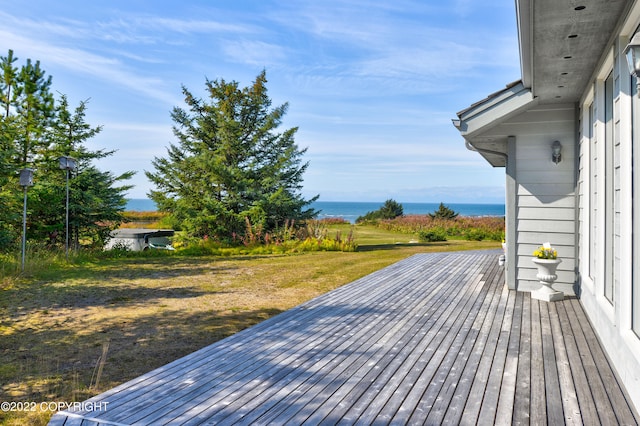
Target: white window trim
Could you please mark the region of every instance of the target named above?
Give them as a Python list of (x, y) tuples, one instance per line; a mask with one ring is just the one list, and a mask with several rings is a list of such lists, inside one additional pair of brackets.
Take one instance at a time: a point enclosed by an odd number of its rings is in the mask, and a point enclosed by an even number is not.
[[(619, 50), (618, 65), (621, 74), (619, 83), (620, 89), (619, 95), (620, 133), (620, 209), (621, 215), (620, 230), (620, 258), (625, 259), (633, 259), (633, 147), (633, 118), (631, 77), (627, 70), (626, 58), (622, 52), (629, 41), (630, 36), (621, 36), (618, 41)], [(618, 289), (619, 323), (621, 330), (633, 330), (632, 316), (633, 310), (633, 267), (632, 262), (620, 262), (620, 284)], [(640, 101), (635, 106), (640, 107)], [(640, 115), (640, 109), (635, 113)]]
[(583, 174), (582, 179), (582, 187), (580, 196), (582, 197), (583, 219), (581, 232), (582, 238), (582, 244), (580, 256), (580, 271), (582, 290), (588, 290), (592, 296), (595, 294), (595, 284), (591, 277), (591, 257), (593, 241), (591, 239), (591, 213), (590, 209), (591, 205), (591, 136), (594, 132), (593, 123), (591, 119), (591, 112), (595, 99), (594, 90), (594, 86), (592, 85), (584, 98), (582, 105), (582, 133), (581, 137), (582, 159), (583, 162), (582, 167)]
[[(605, 195), (606, 185), (605, 179), (600, 178), (597, 183), (598, 195), (597, 203), (599, 214), (597, 218), (598, 231), (596, 236), (597, 242), (597, 252), (591, 251), (590, 256), (596, 256), (597, 261), (594, 287), (595, 289), (595, 298), (598, 304), (611, 323), (615, 325), (615, 306), (605, 295), (605, 269), (604, 265), (606, 253), (606, 218), (607, 212), (605, 211), (606, 203), (606, 199)], [(596, 80), (596, 91), (597, 113), (596, 122), (600, 124), (596, 126), (596, 136), (598, 143), (598, 147), (597, 158), (599, 175), (606, 172), (606, 167), (605, 162), (606, 158), (605, 124), (605, 81), (614, 71), (614, 47), (612, 46), (602, 64)]]

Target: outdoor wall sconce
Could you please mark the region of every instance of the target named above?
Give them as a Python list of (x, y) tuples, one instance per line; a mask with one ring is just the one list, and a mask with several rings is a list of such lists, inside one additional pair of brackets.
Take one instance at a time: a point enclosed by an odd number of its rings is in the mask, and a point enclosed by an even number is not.
[(635, 34), (629, 43), (625, 48), (624, 53), (626, 57), (627, 63), (629, 69), (629, 73), (636, 78), (637, 92), (637, 96), (640, 97), (640, 32)]
[(562, 146), (560, 142), (556, 140), (552, 145), (552, 161), (556, 164), (558, 164), (562, 159), (561, 153), (562, 149)]

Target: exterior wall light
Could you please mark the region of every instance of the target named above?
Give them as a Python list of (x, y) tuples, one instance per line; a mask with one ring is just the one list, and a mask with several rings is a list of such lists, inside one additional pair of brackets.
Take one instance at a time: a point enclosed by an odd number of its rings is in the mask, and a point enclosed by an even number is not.
[(562, 146), (560, 142), (556, 140), (552, 145), (552, 161), (556, 164), (558, 164), (562, 159), (561, 150), (562, 152)]
[(637, 94), (640, 98), (640, 33), (636, 33), (626, 47), (624, 51), (626, 58), (630, 74), (636, 78), (637, 90)]

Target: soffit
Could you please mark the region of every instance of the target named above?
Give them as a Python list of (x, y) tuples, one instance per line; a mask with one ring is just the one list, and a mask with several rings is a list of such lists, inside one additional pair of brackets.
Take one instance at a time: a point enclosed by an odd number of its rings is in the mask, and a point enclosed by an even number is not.
[(621, 15), (630, 2), (625, 0), (517, 0), (518, 25), (523, 80), (527, 86), (530, 82), (533, 95), (542, 103), (565, 102), (575, 102), (579, 100), (599, 61), (612, 36)]

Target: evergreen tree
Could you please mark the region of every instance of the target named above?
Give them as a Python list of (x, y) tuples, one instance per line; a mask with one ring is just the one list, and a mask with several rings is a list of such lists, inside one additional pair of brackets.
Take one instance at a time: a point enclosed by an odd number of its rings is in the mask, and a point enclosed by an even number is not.
[(14, 97), (16, 96), (16, 92), (15, 88), (17, 85), (16, 79), (18, 74), (18, 69), (13, 64), (18, 60), (13, 55), (13, 51), (9, 49), (7, 57), (0, 56), (0, 69), (2, 73), (2, 77), (0, 80), (0, 102), (2, 106), (3, 117), (8, 118), (10, 114), (10, 110), (11, 106), (14, 102)]
[(94, 247), (102, 248), (108, 237), (111, 230), (115, 229), (125, 220), (123, 213), (126, 206), (125, 194), (133, 186), (122, 183), (135, 175), (131, 170), (120, 175), (98, 170), (95, 166), (89, 165), (87, 167), (79, 170), (71, 188), (70, 203), (70, 223), (72, 239), (77, 246), (80, 238), (91, 243)]
[(6, 248), (20, 235), (22, 216), (22, 191), (18, 183), (18, 175), (20, 170), (27, 167), (36, 168), (47, 148), (45, 134), (53, 114), (53, 97), (50, 91), (51, 77), (47, 77), (39, 62), (33, 63), (29, 58), (20, 69), (13, 64), (18, 60), (10, 49), (7, 56), (0, 57), (0, 108), (2, 112), (2, 122), (0, 126), (0, 159), (2, 163), (0, 171), (0, 201), (3, 207), (0, 216), (0, 248)]
[(14, 225), (19, 220), (18, 207), (15, 191), (17, 185), (16, 168), (13, 162), (17, 156), (16, 147), (14, 143), (15, 133), (14, 117), (10, 115), (12, 100), (15, 95), (16, 79), (18, 71), (14, 64), (17, 60), (10, 49), (6, 57), (0, 55), (0, 110), (2, 114), (0, 120), (0, 207), (0, 247), (8, 247), (11, 241), (17, 239), (16, 229)]
[(403, 215), (403, 206), (399, 203), (392, 199), (388, 199), (390, 200), (386, 200), (380, 210), (382, 217), (386, 219), (392, 219)]
[(314, 217), (317, 213), (307, 206), (318, 197), (306, 201), (300, 194), (303, 174), (309, 164), (301, 162), (306, 149), (299, 149), (294, 140), (297, 127), (277, 133), (288, 107), (287, 103), (272, 109), (266, 86), (266, 75), (264, 70), (249, 87), (239, 88), (238, 82), (228, 82), (224, 80), (206, 81), (208, 100), (199, 99), (183, 87), (187, 109), (177, 107), (173, 109), (174, 133), (179, 141), (167, 148), (167, 157), (154, 159), (155, 172), (145, 172), (156, 188), (148, 194), (161, 211), (166, 211), (191, 235), (200, 236), (209, 235), (224, 239), (244, 232), (247, 220), (267, 231), (283, 224), (287, 219), (302, 220)]
[(127, 172), (119, 176), (115, 176), (109, 172), (101, 172), (91, 164), (93, 160), (113, 155), (115, 151), (96, 150), (91, 152), (84, 144), (102, 130), (101, 126), (93, 127), (85, 121), (87, 101), (80, 102), (73, 112), (70, 110), (67, 97), (63, 94), (55, 108), (55, 116), (47, 132), (49, 149), (43, 153), (38, 170), (38, 179), (31, 191), (31, 223), (30, 236), (41, 241), (48, 239), (50, 243), (60, 242), (65, 231), (66, 213), (66, 171), (59, 168), (59, 157), (66, 156), (75, 158), (77, 166), (76, 170), (70, 172), (70, 193), (69, 208), (71, 241), (77, 246), (81, 237), (100, 245), (111, 230), (125, 220), (122, 212), (126, 204), (125, 192), (132, 187), (128, 185), (116, 186), (132, 177), (135, 172)]
[(368, 212), (363, 216), (361, 216), (356, 219), (356, 223), (371, 221), (375, 221), (383, 219), (393, 219), (403, 215), (403, 206), (399, 203), (392, 199), (388, 199), (383, 204), (380, 209), (373, 211)]
[(21, 167), (26, 167), (30, 165), (34, 165), (39, 161), (39, 157), (48, 146), (48, 142), (44, 137), (47, 128), (54, 113), (54, 98), (50, 91), (52, 80), (51, 76), (47, 77), (39, 62), (32, 63), (31, 59), (27, 59), (26, 64), (20, 70), (16, 79), (15, 96), (13, 100), (16, 118), (15, 122), (17, 126), (15, 143), (18, 149), (18, 160)]
[(0, 240), (8, 245), (9, 241), (15, 238), (21, 217), (18, 206), (22, 205), (21, 191), (18, 182), (19, 170), (26, 167), (35, 168), (48, 146), (45, 135), (53, 113), (54, 100), (50, 91), (51, 77), (47, 77), (39, 62), (33, 63), (29, 58), (20, 69), (13, 64), (18, 60), (10, 49), (8, 55), (0, 58), (0, 99), (2, 115), (1, 134), (0, 138), (2, 167), (0, 171), (0, 198), (4, 212), (0, 214)]
[(71, 156), (78, 160), (78, 168), (70, 181), (70, 215), (75, 240), (87, 238), (97, 241), (111, 228), (123, 220), (121, 213), (126, 203), (123, 193), (131, 187), (120, 183), (132, 176), (134, 172), (128, 172), (118, 176), (101, 172), (91, 165), (92, 160), (112, 155), (113, 151), (89, 151), (83, 144), (100, 132), (100, 127), (93, 128), (85, 122), (86, 102), (82, 102), (72, 113), (64, 94), (57, 105), (50, 91), (52, 78), (46, 75), (39, 62), (33, 62), (29, 59), (19, 69), (15, 64), (17, 59), (9, 49), (8, 55), (0, 58), (0, 206), (0, 250), (8, 250), (18, 242), (22, 229), (22, 189), (19, 185), (18, 176), (21, 169), (27, 167), (36, 169), (33, 188), (29, 189), (28, 238), (42, 242), (55, 240), (55, 235), (64, 236), (66, 193), (65, 172), (59, 168), (58, 157)]
[(459, 214), (453, 210), (446, 206), (441, 202), (438, 209), (432, 213), (427, 214), (433, 219), (440, 219), (451, 220), (457, 218)]

